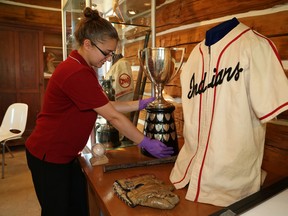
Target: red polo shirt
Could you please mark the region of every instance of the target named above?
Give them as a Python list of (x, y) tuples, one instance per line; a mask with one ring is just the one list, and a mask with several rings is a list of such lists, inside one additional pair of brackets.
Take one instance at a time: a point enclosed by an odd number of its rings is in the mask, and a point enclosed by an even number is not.
[(97, 114), (93, 109), (107, 104), (108, 100), (99, 83), (95, 72), (76, 51), (72, 51), (69, 57), (57, 67), (49, 81), (45, 94), (43, 107), (37, 118), (36, 127), (26, 142), (26, 146), (30, 153), (36, 157), (52, 163), (67, 163), (74, 159), (85, 146), (87, 142), (96, 120)]

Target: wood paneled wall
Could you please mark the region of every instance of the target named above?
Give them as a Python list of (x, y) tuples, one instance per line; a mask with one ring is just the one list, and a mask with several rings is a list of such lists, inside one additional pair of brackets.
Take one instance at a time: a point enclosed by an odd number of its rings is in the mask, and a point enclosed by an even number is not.
[[(63, 60), (62, 51), (62, 32), (61, 9), (61, 0), (48, 0), (50, 1), (42, 0), (16, 0), (9, 2), (13, 2), (16, 4), (0, 3), (0, 23), (2, 26), (19, 27), (28, 29), (41, 31), (43, 34), (43, 41), (41, 42), (44, 46), (53, 47), (57, 47), (60, 49), (54, 49), (53, 52), (57, 55), (57, 60)], [(52, 51), (48, 48), (47, 52)]]
[(43, 46), (53, 46), (62, 47), (62, 31), (61, 8), (61, 0), (48, 0), (50, 1), (42, 0), (14, 0), (15, 5), (12, 4), (0, 3), (0, 25), (12, 26), (30, 29), (38, 30), (43, 32)]
[[(7, 1), (7, 3), (0, 2), (0, 11), (1, 41), (3, 45), (1, 47), (3, 56), (6, 60), (1, 62), (0, 67), (0, 80), (6, 84), (0, 86), (1, 95), (0, 112), (0, 118), (3, 117), (7, 108), (11, 103), (18, 102), (23, 102), (27, 103), (29, 107), (29, 111), (26, 129), (24, 134), (24, 138), (28, 137), (35, 125), (36, 117), (40, 111), (44, 92), (44, 58), (45, 54), (42, 50), (42, 46), (54, 47), (58, 47), (56, 50), (46, 49), (46, 53), (51, 51), (57, 55), (57, 59), (62, 60), (62, 45), (61, 2), (60, 0), (19, 0), (15, 1)], [(23, 140), (12, 142), (18, 144), (23, 144)], [(27, 86), (20, 87), (25, 84)], [(8, 32), (11, 32), (9, 37)]]
[[(61, 32), (61, 0), (15, 0), (16, 5), (3, 3), (0, 3), (0, 22), (13, 25), (22, 26), (27, 26), (27, 28), (40, 28), (45, 29), (49, 31), (54, 30)], [(28, 7), (30, 5), (40, 6), (38, 8)], [(26, 5), (28, 6), (21, 6), (21, 4)], [(17, 3), (21, 3), (18, 6)]]

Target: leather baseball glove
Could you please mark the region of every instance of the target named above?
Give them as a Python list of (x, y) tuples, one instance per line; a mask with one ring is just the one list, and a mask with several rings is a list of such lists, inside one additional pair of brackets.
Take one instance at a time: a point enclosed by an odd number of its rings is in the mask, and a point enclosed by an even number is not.
[(173, 185), (166, 185), (158, 179), (153, 175), (143, 175), (134, 177), (116, 180), (113, 185), (114, 192), (118, 195), (119, 198), (125, 202), (128, 206), (133, 207), (140, 205), (145, 206), (162, 209), (170, 209), (174, 208), (179, 201), (179, 197), (173, 193), (174, 187)]

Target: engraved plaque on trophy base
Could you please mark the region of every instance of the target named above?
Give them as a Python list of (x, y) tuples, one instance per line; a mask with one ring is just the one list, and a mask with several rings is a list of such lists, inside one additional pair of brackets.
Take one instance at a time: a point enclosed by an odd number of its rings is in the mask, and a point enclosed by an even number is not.
[[(164, 108), (154, 107), (147, 107), (146, 110), (147, 111), (146, 118), (144, 126), (144, 135), (152, 139), (157, 139), (164, 143), (165, 145), (173, 147), (174, 153), (173, 155), (177, 155), (179, 151), (178, 145), (178, 141), (177, 137), (176, 128), (174, 120), (173, 111), (175, 110), (175, 106), (171, 104), (171, 106), (169, 107)], [(141, 149), (141, 151), (144, 155), (152, 157), (145, 149)]]

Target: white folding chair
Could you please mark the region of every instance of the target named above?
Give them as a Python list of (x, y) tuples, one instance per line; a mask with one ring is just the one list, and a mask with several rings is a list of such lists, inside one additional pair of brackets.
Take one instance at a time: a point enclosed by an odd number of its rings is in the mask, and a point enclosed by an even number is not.
[(0, 142), (2, 146), (2, 179), (4, 178), (5, 156), (5, 149), (7, 148), (13, 158), (13, 155), (11, 151), (7, 145), (6, 144), (7, 141), (11, 140), (20, 139), (25, 130), (26, 126), (28, 111), (28, 105), (24, 103), (14, 103), (9, 106), (4, 116), (0, 129)]

